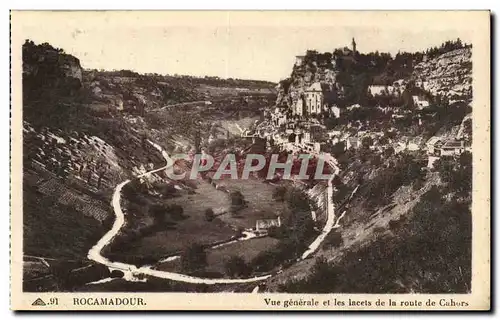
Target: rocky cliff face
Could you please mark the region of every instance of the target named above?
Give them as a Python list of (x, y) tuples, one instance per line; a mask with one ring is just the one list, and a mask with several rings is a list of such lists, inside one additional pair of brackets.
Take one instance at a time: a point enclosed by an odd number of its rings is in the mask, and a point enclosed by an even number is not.
[(413, 74), (416, 84), (421, 86), (427, 91), (434, 95), (445, 95), (451, 102), (458, 101), (462, 101), (469, 102), (472, 98), (472, 62), (471, 60), (472, 52), (471, 48), (463, 48), (448, 52), (428, 61), (422, 62), (415, 66)]
[[(339, 72), (337, 69), (333, 60), (331, 60), (331, 56), (328, 53), (321, 55), (322, 54), (312, 55), (301, 64), (293, 66), (291, 77), (280, 82), (277, 88), (277, 105), (290, 107), (298, 101), (306, 89), (314, 83), (319, 82), (324, 91), (333, 94), (341, 91), (341, 87), (338, 83), (337, 78)], [(323, 56), (328, 55), (328, 59)]]
[(55, 48), (46, 43), (40, 45), (36, 45), (31, 41), (26, 41), (23, 47), (23, 86), (25, 94), (25, 99), (40, 99), (40, 96), (65, 96), (72, 95), (82, 87), (83, 74), (79, 59), (71, 55), (65, 54), (63, 50)]

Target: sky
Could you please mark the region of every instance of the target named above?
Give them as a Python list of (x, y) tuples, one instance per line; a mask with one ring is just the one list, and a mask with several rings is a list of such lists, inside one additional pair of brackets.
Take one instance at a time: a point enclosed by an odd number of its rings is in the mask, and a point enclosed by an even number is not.
[(396, 53), (400, 51), (419, 51), (459, 37), (464, 41), (470, 43), (474, 37), (473, 23), (457, 12), (404, 12), (329, 12), (325, 11), (285, 12), (226, 12), (222, 11), (160, 12), (147, 11), (137, 12), (83, 12), (20, 12), (13, 14), (12, 23), (17, 26), (14, 35), (40, 43), (47, 42), (79, 58), (83, 68), (112, 70), (128, 69), (143, 73), (176, 74), (266, 80), (276, 82), (290, 75), (296, 55), (303, 55), (308, 48), (322, 52), (332, 51), (336, 48), (350, 46), (352, 37), (356, 38), (357, 50), (363, 53), (374, 51)]

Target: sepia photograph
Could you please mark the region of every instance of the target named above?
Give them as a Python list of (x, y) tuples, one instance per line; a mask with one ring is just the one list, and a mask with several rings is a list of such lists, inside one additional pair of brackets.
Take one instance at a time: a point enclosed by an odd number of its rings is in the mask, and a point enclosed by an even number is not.
[[(489, 306), (489, 12), (266, 12), (12, 11), (12, 74), (18, 98), (13, 98), (13, 153), (18, 152), (12, 197), (18, 199), (17, 212), (12, 212), (12, 273), (19, 273), (19, 295), (30, 294), (24, 304), (37, 310), (60, 304), (57, 293), (66, 294), (69, 308), (117, 307), (140, 308), (148, 306), (146, 293), (239, 294), (258, 294), (262, 307), (321, 308), (310, 294), (354, 295), (369, 294), (407, 296), (409, 301), (387, 306), (426, 308), (409, 298), (411, 294), (440, 295), (433, 306), (444, 310), (474, 307), (465, 297), (481, 292), (481, 307)], [(374, 300), (347, 297), (319, 302), (344, 308), (376, 308)], [(486, 27), (481, 35), (472, 23), (461, 23), (466, 16)], [(478, 287), (473, 284), (480, 269), (485, 271)], [(272, 294), (289, 294), (276, 300)]]

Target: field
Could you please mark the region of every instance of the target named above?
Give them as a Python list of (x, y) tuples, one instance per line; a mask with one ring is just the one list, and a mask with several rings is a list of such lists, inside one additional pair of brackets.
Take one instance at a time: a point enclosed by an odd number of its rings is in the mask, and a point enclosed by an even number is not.
[(258, 219), (263, 219), (276, 218), (276, 216), (286, 214), (286, 206), (283, 202), (278, 202), (272, 199), (272, 193), (276, 187), (272, 185), (264, 183), (260, 180), (253, 179), (241, 180), (233, 180), (227, 179), (219, 183), (231, 190), (239, 190), (243, 195), (245, 199), (248, 203), (247, 207), (239, 211), (237, 215), (233, 215), (229, 213), (219, 217), (220, 219), (229, 224), (245, 228), (253, 228)]
[(217, 190), (204, 181), (199, 181), (195, 194), (185, 194), (176, 198), (164, 200), (165, 204), (177, 204), (181, 205), (187, 218), (178, 222), (176, 226), (144, 237), (130, 244), (130, 249), (123, 255), (140, 255), (155, 256), (160, 258), (183, 250), (194, 243), (208, 244), (229, 239), (235, 235), (236, 231), (218, 219), (208, 222), (205, 217), (205, 209), (212, 208), (215, 212), (226, 211), (229, 205), (229, 201), (225, 194)]
[[(225, 269), (224, 264), (231, 256), (239, 256), (245, 260), (248, 263), (260, 253), (269, 249), (270, 249), (278, 244), (279, 240), (268, 237), (264, 237), (260, 238), (256, 238), (249, 240), (236, 242), (226, 245), (208, 250), (207, 251), (207, 258), (208, 266), (206, 270), (210, 272), (224, 273)], [(175, 272), (181, 272), (181, 265), (180, 258), (159, 264), (156, 268), (159, 270)]]
[(217, 248), (209, 251), (207, 256), (208, 264), (207, 270), (222, 273), (224, 272), (224, 264), (231, 256), (239, 256), (245, 260), (248, 263), (260, 253), (272, 248), (278, 244), (279, 240), (268, 237), (264, 237), (262, 238), (257, 238), (246, 241), (241, 241)]

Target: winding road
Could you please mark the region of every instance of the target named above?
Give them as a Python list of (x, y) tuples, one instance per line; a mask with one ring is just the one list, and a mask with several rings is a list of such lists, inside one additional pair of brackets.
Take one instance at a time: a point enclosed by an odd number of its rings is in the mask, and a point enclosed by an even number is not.
[[(142, 275), (146, 275), (164, 279), (195, 284), (229, 284), (248, 283), (262, 281), (267, 279), (273, 275), (273, 273), (256, 277), (248, 278), (236, 278), (232, 279), (220, 278), (206, 278), (196, 277), (178, 273), (156, 270), (148, 266), (137, 267), (133, 265), (120, 262), (111, 261), (101, 254), (102, 250), (111, 243), (122, 227), (125, 223), (125, 215), (121, 207), (121, 192), (124, 186), (132, 180), (126, 180), (116, 186), (113, 195), (111, 203), (116, 217), (112, 227), (88, 252), (89, 259), (106, 266), (111, 270), (121, 270), (124, 274), (124, 279), (130, 281), (138, 281), (137, 276)], [(335, 225), (335, 214), (332, 200), (333, 194), (332, 177), (328, 180), (327, 197), (327, 210), (328, 218), (322, 233), (314, 240), (302, 256), (302, 260), (306, 258), (316, 251), (325, 238)], [(158, 145), (149, 141), (162, 155), (168, 163), (162, 167), (137, 176), (139, 178), (167, 169), (173, 165), (173, 161), (167, 153)], [(338, 167), (335, 159), (330, 154), (317, 154), (321, 157), (338, 172)], [(244, 239), (251, 237), (248, 236)]]
[(315, 155), (319, 157), (324, 161), (328, 163), (335, 171), (335, 172), (328, 181), (327, 192), (326, 207), (327, 205), (327, 220), (323, 229), (320, 235), (312, 242), (308, 248), (303, 254), (301, 258), (304, 259), (308, 258), (309, 256), (317, 250), (326, 237), (336, 224), (335, 208), (333, 204), (333, 188), (332, 183), (334, 176), (340, 172), (336, 159), (329, 154), (325, 153), (316, 153)]

